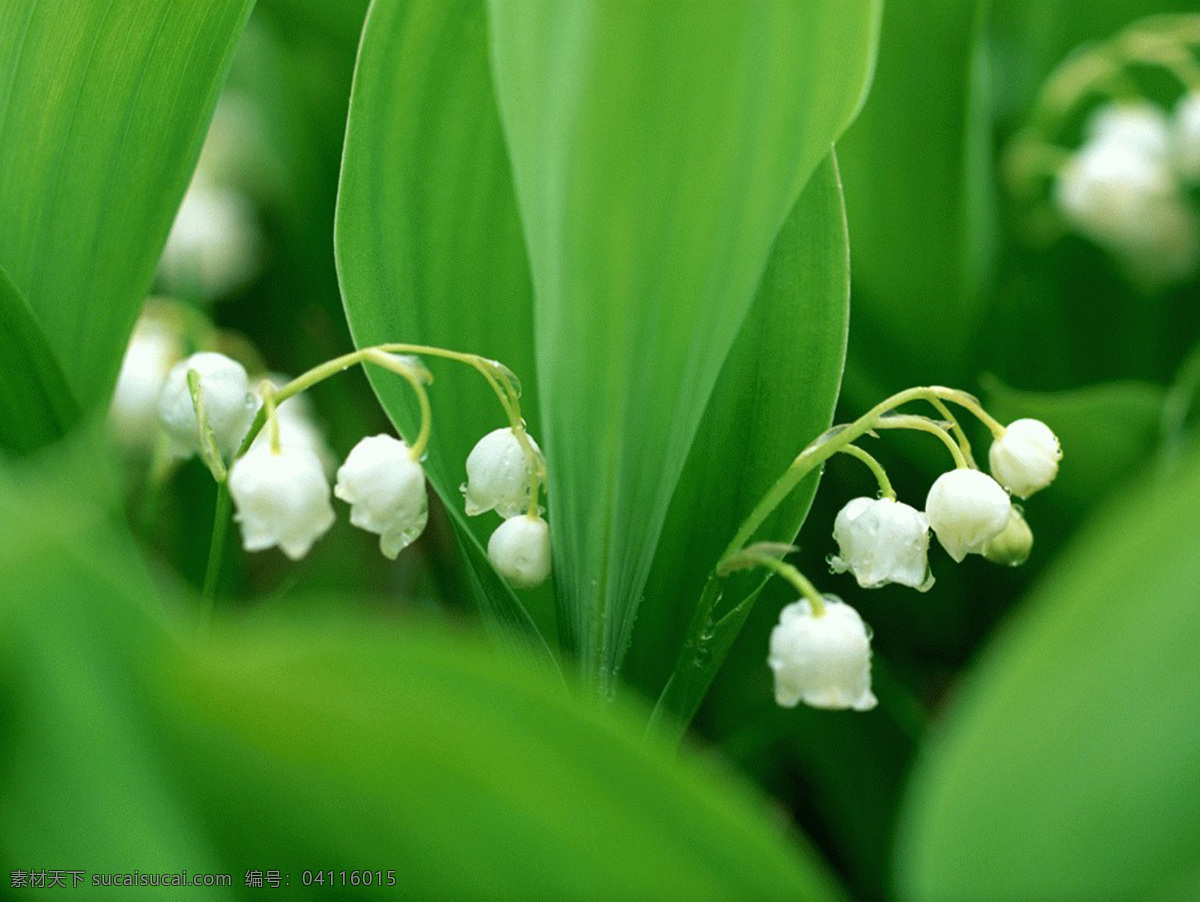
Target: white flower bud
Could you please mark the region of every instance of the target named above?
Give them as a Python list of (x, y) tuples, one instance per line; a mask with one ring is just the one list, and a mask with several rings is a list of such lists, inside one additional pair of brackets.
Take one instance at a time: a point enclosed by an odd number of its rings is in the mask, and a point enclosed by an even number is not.
[(1019, 497), (1026, 498), (1049, 485), (1056, 476), (1062, 455), (1059, 440), (1047, 425), (1036, 419), (1022, 418), (1008, 425), (1003, 434), (992, 443), (989, 453), (990, 468), (993, 476), (1000, 484)]
[(228, 484), (243, 538), (245, 551), (258, 551), (277, 546), (291, 559), (296, 560), (306, 555), (313, 543), (331, 527), (335, 519), (330, 500), (330, 490), (319, 460), (312, 452), (302, 448), (282, 447), (277, 454), (267, 446), (257, 446), (235, 461), (229, 471)]
[(136, 325), (125, 353), (109, 411), (110, 430), (120, 443), (131, 449), (147, 449), (152, 447), (158, 431), (159, 398), (170, 369), (182, 354), (182, 343), (179, 336), (166, 324), (158, 320), (143, 316)]
[(493, 533), (488, 544), (488, 557), (499, 573), (515, 588), (532, 588), (544, 583), (551, 573), (551, 550), (549, 526), (543, 518), (520, 515), (506, 519)]
[(815, 708), (869, 710), (876, 706), (877, 700), (871, 691), (870, 640), (866, 627), (858, 613), (835, 596), (825, 594), (823, 615), (814, 617), (811, 603), (803, 598), (785, 607), (771, 635), (768, 663), (774, 673), (776, 702), (782, 707), (795, 707), (800, 701)]
[(1011, 510), (1008, 523), (1002, 532), (985, 543), (982, 552), (983, 556), (990, 562), (1004, 566), (1016, 567), (1022, 565), (1029, 557), (1033, 544), (1033, 532), (1015, 504)]
[(896, 583), (924, 590), (931, 586), (927, 557), (929, 539), (927, 518), (923, 513), (908, 505), (890, 498), (878, 499), (861, 497), (853, 499), (844, 506), (836, 517), (833, 534), (838, 544), (840, 557), (830, 558), (831, 567), (838, 572), (851, 571), (862, 588), (876, 588), (889, 583)]
[(1175, 109), (1172, 134), (1172, 149), (1173, 162), (1178, 173), (1189, 182), (1200, 181), (1200, 93), (1192, 92), (1181, 98)]
[(177, 363), (169, 372), (159, 399), (159, 421), (170, 437), (172, 453), (179, 457), (187, 457), (199, 451), (201, 446), (200, 430), (187, 379), (188, 370), (195, 370), (199, 375), (206, 413), (220, 453), (227, 458), (237, 449), (247, 432), (259, 404), (250, 391), (246, 371), (240, 364), (219, 353), (201, 352)]
[(960, 562), (970, 553), (981, 553), (985, 543), (999, 534), (1007, 526), (1012, 500), (1002, 487), (988, 475), (974, 469), (955, 469), (940, 476), (931, 487), (926, 502), (925, 511), (929, 522), (940, 542), (954, 560)]
[(338, 498), (351, 504), (350, 520), (354, 526), (379, 535), (381, 552), (389, 559), (395, 559), (401, 551), (417, 539), (425, 529), (428, 517), (428, 500), (424, 471), (419, 462), (413, 460), (407, 443), (388, 435), (383, 434), (364, 438), (356, 444), (338, 471), (335, 493)]
[[(463, 489), (465, 496), (465, 510), (468, 516), (475, 516), (494, 509), (503, 517), (510, 518), (525, 512), (529, 505), (532, 475), (528, 460), (513, 430), (507, 427), (494, 430), (486, 435), (474, 446), (466, 461), (467, 482)], [(528, 437), (533, 450), (540, 455), (540, 450), (532, 438)]]

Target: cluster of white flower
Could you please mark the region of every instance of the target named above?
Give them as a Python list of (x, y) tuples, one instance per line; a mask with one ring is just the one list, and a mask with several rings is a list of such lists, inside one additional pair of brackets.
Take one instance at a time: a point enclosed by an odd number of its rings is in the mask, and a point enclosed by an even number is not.
[(1114, 103), (1102, 107), (1091, 117), (1083, 146), (1060, 168), (1055, 185), (1055, 198), (1060, 214), (1078, 231), (1115, 255), (1137, 276), (1155, 284), (1165, 284), (1192, 276), (1200, 259), (1200, 230), (1184, 189), (1200, 180), (1200, 94), (1188, 94), (1180, 100), (1170, 120), (1159, 108), (1146, 102)]
[[(845, 505), (836, 518), (834, 532), (840, 555), (829, 559), (834, 572), (850, 572), (862, 588), (876, 588), (892, 582), (925, 591), (932, 583), (928, 561), (929, 529), (956, 562), (977, 553), (998, 564), (1019, 565), (1029, 556), (1033, 534), (1009, 494), (1026, 498), (1049, 485), (1057, 474), (1061, 452), (1058, 438), (1042, 421), (1022, 418), (1008, 425), (995, 439), (988, 454), (992, 476), (965, 466), (943, 474), (931, 485), (923, 512), (892, 498), (855, 498)], [(785, 608), (771, 636), (769, 664), (774, 673), (776, 701), (790, 708), (801, 702), (819, 708), (867, 710), (876, 704), (870, 689), (870, 635), (858, 613), (835, 596), (827, 595), (819, 607), (805, 597)]]
[[(217, 352), (200, 352), (179, 360), (182, 338), (158, 321), (148, 319), (137, 327), (124, 360), (110, 414), (113, 431), (129, 446), (151, 447), (159, 434), (165, 437), (169, 457), (178, 461), (199, 453), (221, 479), (229, 460), (228, 485), (247, 552), (279, 547), (291, 559), (302, 558), (334, 522), (329, 480), (336, 463), (301, 394), (274, 404), (274, 394), (289, 380), (269, 374), (254, 389), (243, 365)], [(488, 558), (514, 588), (532, 588), (546, 581), (551, 571), (550, 534), (535, 496), (545, 464), (535, 440), (505, 427), (483, 436), (466, 460), (465, 509), (471, 517), (494, 510), (504, 519), (488, 542)], [(423, 533), (429, 517), (425, 473), (416, 453), (403, 441), (387, 434), (362, 438), (337, 470), (333, 494), (350, 505), (350, 523), (380, 537), (381, 552), (391, 560)], [(256, 417), (266, 403), (266, 423), (243, 453), (239, 454)], [(412, 358), (393, 358), (400, 366), (420, 364)]]
[[(492, 534), (487, 547), (489, 559), (510, 584), (517, 588), (531, 588), (545, 582), (551, 571), (550, 535), (548, 523), (541, 517), (532, 494), (534, 474), (529, 454), (512, 428), (501, 428), (488, 433), (473, 448), (466, 461), (467, 482), (463, 487), (466, 514), (476, 516), (495, 510), (504, 520)], [(525, 439), (536, 460), (541, 462), (541, 450), (527, 434)]]

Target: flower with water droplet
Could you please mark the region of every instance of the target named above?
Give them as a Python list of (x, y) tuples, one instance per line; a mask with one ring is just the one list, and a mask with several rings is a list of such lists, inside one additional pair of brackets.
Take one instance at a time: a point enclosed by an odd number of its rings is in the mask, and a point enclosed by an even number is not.
[[(466, 514), (475, 516), (494, 509), (503, 517), (510, 518), (525, 512), (529, 506), (532, 477), (530, 462), (513, 429), (507, 427), (494, 430), (486, 435), (474, 446), (466, 461), (467, 483), (464, 488)], [(532, 449), (540, 456), (540, 450), (532, 438), (527, 436)]]
[(159, 399), (168, 374), (183, 352), (181, 337), (165, 322), (144, 314), (137, 322), (123, 358), (109, 413), (110, 431), (123, 446), (130, 449), (147, 449), (152, 447), (158, 431)]
[(851, 571), (862, 588), (877, 588), (890, 582), (925, 590), (931, 586), (927, 557), (929, 538), (929, 525), (925, 514), (908, 505), (891, 498), (878, 499), (859, 497), (848, 502), (837, 515), (833, 533), (841, 555), (830, 559), (831, 567), (838, 572)]
[(515, 588), (532, 588), (544, 583), (551, 573), (551, 549), (549, 527), (544, 518), (519, 515), (508, 518), (493, 532), (488, 544), (488, 557), (499, 573)]
[(335, 493), (338, 498), (351, 504), (350, 520), (354, 526), (379, 535), (381, 552), (390, 559), (395, 559), (401, 551), (418, 538), (426, 527), (428, 516), (428, 500), (424, 471), (419, 462), (413, 460), (408, 445), (403, 441), (388, 435), (382, 434), (364, 438), (354, 447), (337, 473)]
[(927, 518), (939, 541), (954, 560), (960, 562), (970, 553), (981, 553), (985, 543), (999, 534), (1007, 525), (1012, 501), (1006, 491), (991, 477), (977, 470), (959, 468), (943, 474), (933, 484), (928, 495), (925, 508)]
[(815, 708), (869, 710), (876, 706), (877, 700), (871, 691), (870, 640), (866, 627), (857, 611), (833, 595), (824, 595), (821, 615), (814, 614), (812, 603), (805, 597), (785, 607), (771, 635), (768, 663), (774, 673), (776, 702), (782, 707), (795, 707), (800, 701)]
[(992, 444), (988, 454), (992, 475), (1003, 486), (1019, 497), (1026, 498), (1049, 485), (1056, 478), (1062, 453), (1058, 438), (1045, 423), (1030, 417), (1013, 421)]
[(250, 391), (246, 371), (240, 364), (226, 356), (215, 352), (200, 352), (174, 365), (168, 374), (160, 395), (158, 408), (159, 420), (171, 440), (171, 452), (178, 457), (188, 457), (201, 450), (200, 429), (188, 381), (189, 369), (197, 372), (207, 417), (220, 453), (227, 458), (237, 449), (247, 432), (259, 404)]
[(274, 452), (268, 444), (253, 447), (230, 467), (228, 481), (229, 491), (236, 508), (236, 518), (241, 528), (245, 551), (258, 551), (277, 546), (291, 559), (296, 560), (306, 555), (313, 543), (331, 527), (335, 519), (330, 500), (330, 489), (319, 460), (313, 452), (302, 447), (282, 446)]

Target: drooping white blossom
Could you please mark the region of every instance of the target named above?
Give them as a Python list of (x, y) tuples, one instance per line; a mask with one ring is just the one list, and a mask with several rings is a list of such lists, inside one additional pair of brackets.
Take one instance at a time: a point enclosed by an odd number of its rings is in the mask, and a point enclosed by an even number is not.
[(925, 514), (906, 504), (890, 498), (877, 499), (860, 497), (849, 501), (836, 517), (833, 534), (839, 548), (839, 556), (830, 559), (831, 567), (838, 572), (851, 571), (862, 588), (875, 588), (890, 583), (896, 583), (924, 590), (932, 584), (928, 574), (929, 525)]
[[(494, 509), (503, 517), (510, 518), (525, 512), (529, 505), (532, 475), (529, 459), (512, 429), (507, 427), (494, 430), (479, 440), (470, 453), (466, 462), (467, 482), (464, 488), (466, 514), (475, 516)], [(541, 450), (530, 436), (529, 443), (539, 456)]]
[[(279, 403), (275, 407), (280, 443), (288, 445), (300, 445), (314, 452), (321, 461), (327, 475), (332, 475), (337, 465), (336, 460), (323, 431), (317, 423), (307, 394), (298, 394)], [(279, 374), (272, 374), (257, 382), (255, 392), (261, 405), (261, 394), (258, 386), (264, 381), (271, 383), (277, 390), (291, 380)], [(271, 430), (264, 425), (255, 438), (254, 445), (270, 442)]]
[(877, 701), (871, 690), (871, 651), (868, 631), (857, 611), (834, 596), (825, 594), (822, 616), (815, 616), (811, 602), (803, 598), (785, 607), (771, 635), (768, 663), (774, 674), (776, 702), (781, 706), (794, 707), (801, 702), (817, 708), (865, 711), (875, 708)]
[(179, 360), (183, 350), (180, 336), (166, 322), (144, 315), (136, 325), (123, 359), (109, 412), (110, 430), (120, 443), (130, 449), (148, 449), (152, 447), (159, 428), (158, 415), (160, 394), (171, 368)]
[(198, 295), (204, 298), (218, 298), (247, 283), (259, 269), (261, 255), (261, 236), (253, 205), (242, 193), (233, 188), (194, 178), (178, 210), (159, 263), (158, 277), (166, 290), (182, 295)]
[(240, 524), (245, 551), (258, 551), (277, 546), (291, 559), (296, 560), (307, 554), (313, 543), (331, 527), (335, 518), (330, 499), (330, 489), (319, 459), (307, 448), (282, 446), (276, 453), (267, 444), (253, 447), (233, 463), (228, 476), (229, 491), (236, 510), (235, 518)]
[(423, 533), (428, 519), (428, 499), (424, 472), (419, 462), (413, 460), (409, 447), (405, 442), (390, 435), (382, 434), (364, 438), (356, 444), (338, 471), (335, 492), (338, 498), (351, 504), (350, 520), (354, 526), (379, 535), (381, 552), (392, 560)]
[(1056, 478), (1062, 453), (1058, 438), (1046, 424), (1036, 419), (1022, 417), (1008, 425), (1001, 436), (993, 441), (989, 451), (989, 459), (992, 475), (1000, 484), (1019, 497), (1026, 498), (1049, 485)]
[(499, 572), (513, 588), (532, 588), (544, 583), (551, 573), (551, 548), (549, 526), (543, 518), (518, 515), (507, 519), (493, 532), (488, 544), (488, 557)]
[(927, 497), (925, 512), (930, 525), (940, 542), (953, 559), (960, 562), (970, 553), (981, 553), (985, 543), (999, 534), (1007, 525), (1012, 501), (1006, 491), (991, 477), (977, 470), (959, 468), (943, 474), (933, 484)]
[(201, 435), (187, 377), (189, 369), (197, 372), (206, 412), (218, 449), (227, 458), (237, 449), (247, 432), (259, 404), (250, 391), (246, 371), (240, 364), (224, 355), (213, 352), (199, 352), (177, 363), (171, 369), (162, 388), (158, 407), (159, 421), (171, 439), (171, 452), (178, 457), (187, 457), (200, 451)]

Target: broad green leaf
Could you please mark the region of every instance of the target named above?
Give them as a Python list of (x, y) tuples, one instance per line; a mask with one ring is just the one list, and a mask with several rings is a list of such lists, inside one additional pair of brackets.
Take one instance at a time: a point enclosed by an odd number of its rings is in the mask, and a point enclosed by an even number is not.
[(66, 382), (58, 362), (40, 326), (25, 302), (4, 272), (0, 269), (0, 335), (4, 336), (3, 359), (3, 377), (0, 381), (0, 449), (18, 453), (34, 451), (62, 437), (79, 416), (78, 406)]
[(718, 4), (699, 17), (684, 3), (504, 1), (490, 3), (493, 68), (533, 275), (539, 393), (552, 490), (550, 499), (561, 634), (597, 691), (609, 691), (616, 679), (668, 508), (712, 390), (757, 288), (774, 242), (800, 191), (858, 107), (871, 66), (878, 5), (867, 2)]
[[(537, 396), (533, 362), (529, 272), (513, 195), (509, 164), (492, 95), (487, 53), (485, 10), (481, 0), (376, 0), (369, 11), (355, 75), (341, 180), (336, 231), (336, 254), (347, 317), (357, 346), (399, 341), (440, 346), (501, 360), (517, 374), (524, 387), (523, 409), (533, 434), (537, 436)], [(480, 604), (489, 621), (537, 633), (529, 614), (487, 562), (483, 547), (498, 521), (491, 513), (468, 523), (458, 486), (465, 480), (464, 461), (478, 438), (505, 423), (503, 410), (480, 375), (464, 365), (428, 359), (437, 379), (431, 390), (435, 424), (425, 469), (450, 513), (467, 554)], [(371, 372), (372, 383), (391, 419), (405, 435), (414, 436), (419, 420), (409, 386), (394, 376)]]
[(913, 899), (1143, 899), (1195, 887), (1195, 862), (1200, 859), (1200, 761), (1195, 748), (1200, 728), (1200, 561), (1195, 540), (1200, 531), (1200, 456), (1194, 447), (1184, 462), (1164, 477), (1143, 481), (1087, 528), (1037, 587), (958, 692), (935, 739), (926, 748), (910, 786), (898, 868), (901, 895)]
[[(803, 447), (830, 425), (845, 353), (849, 290), (846, 224), (836, 166), (831, 156), (814, 174), (782, 229), (755, 298), (733, 348), (722, 369), (673, 498), (647, 585), (647, 601), (640, 611), (630, 655), (630, 673), (655, 697), (664, 685), (706, 580), (742, 521)], [(814, 475), (795, 490), (787, 505), (762, 528), (755, 539), (791, 542), (800, 527), (819, 481)], [(705, 665), (686, 707), (693, 710), (723, 659), (702, 649)], [(730, 579), (724, 609), (731, 608), (762, 583), (760, 579)], [(678, 664), (687, 670), (698, 670), (692, 658)], [(725, 625), (736, 634), (741, 620)]]
[(74, 437), (47, 456), (32, 457), (0, 470), (0, 697), (4, 754), (0, 756), (0, 859), (14, 868), (40, 867), (39, 862), (89, 871), (164, 871), (181, 867), (197, 872), (218, 870), (210, 850), (195, 839), (197, 823), (177, 789), (177, 776), (159, 751), (161, 731), (155, 713), (154, 688), (149, 682), (177, 647), (152, 605), (158, 604), (132, 542), (114, 531), (116, 488), (100, 441), (75, 442)]
[(25, 0), (13, 0), (0, 7), (0, 263), (39, 320), (82, 407), (104, 404), (114, 383), (126, 343), (196, 157), (237, 37), (250, 11), (251, 0), (82, 0), (66, 5)]
[(910, 0), (885, 5), (880, 35), (879, 60), (870, 95), (860, 115), (837, 144), (850, 226), (855, 306), (846, 386), (857, 404), (869, 406), (888, 393), (918, 383), (953, 384), (964, 377), (971, 331), (982, 308), (982, 284), (990, 258), (990, 123), (987, 118), (981, 34), (987, 4), (976, 0)]
[(434, 624), (350, 618), (331, 606), (323, 616), (264, 615), (219, 621), (211, 639), (200, 641), (167, 630), (156, 595), (128, 538), (115, 529), (107, 501), (92, 496), (100, 461), (83, 455), (39, 474), (0, 472), (0, 709), (5, 713), (4, 756), (0, 756), (0, 857), (16, 866), (62, 860), (88, 871), (231, 873), (239, 897), (247, 869), (280, 869), (292, 895), (328, 895), (331, 889), (305, 892), (304, 870), (394, 870), (398, 883), (369, 890), (386, 898), (837, 898), (837, 889), (813, 852), (781, 829), (755, 794), (710, 763), (642, 741), (642, 714), (571, 697), (552, 668), (534, 666), (525, 657), (495, 655), (477, 638)]
[(1161, 439), (1161, 425), (1166, 392), (1161, 386), (1144, 382), (1105, 383), (1062, 392), (1038, 393), (1015, 390), (991, 378), (984, 385), (990, 411), (1004, 423), (1022, 417), (1034, 417), (1048, 423), (1060, 438), (1065, 455), (1052, 489), (1034, 499), (1032, 506), (1042, 505), (1066, 512), (1074, 520), (1106, 498), (1112, 491), (1135, 476), (1150, 470), (1155, 462), (1155, 452)]

